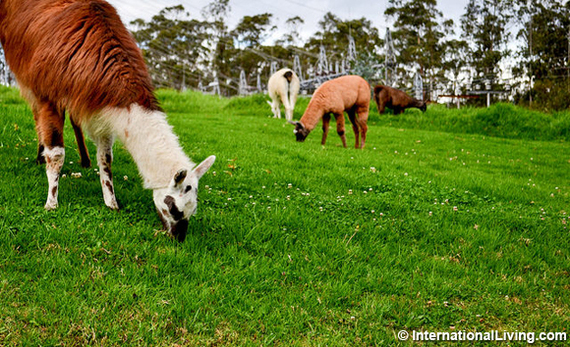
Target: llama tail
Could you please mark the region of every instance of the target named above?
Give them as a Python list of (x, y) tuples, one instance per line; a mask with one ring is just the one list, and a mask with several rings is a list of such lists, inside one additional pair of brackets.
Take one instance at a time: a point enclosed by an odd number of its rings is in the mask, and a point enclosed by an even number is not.
[(286, 120), (291, 121), (293, 117), (293, 110), (295, 106), (298, 92), (300, 87), (299, 83), (298, 78), (296, 78), (292, 70), (287, 70), (283, 76), (287, 82), (286, 87), (287, 94), (282, 96), (282, 101), (286, 110)]

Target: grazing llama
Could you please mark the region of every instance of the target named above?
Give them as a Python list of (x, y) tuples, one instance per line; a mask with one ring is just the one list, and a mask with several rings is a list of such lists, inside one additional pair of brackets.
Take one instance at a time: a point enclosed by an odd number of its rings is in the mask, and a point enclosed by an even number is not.
[[(347, 147), (346, 141), (344, 112), (347, 112), (355, 134), (355, 148), (364, 148), (368, 126), (367, 121), (369, 113), (369, 106), (371, 95), (370, 86), (361, 76), (342, 76), (341, 77), (325, 82), (315, 91), (303, 116), (298, 122), (289, 122), (296, 126), (294, 131), (297, 141), (303, 142), (322, 117), (322, 123), (323, 134), (321, 144), (325, 145), (329, 129), (329, 125), (331, 118), (331, 114), (335, 116), (337, 127), (337, 132), (341, 139), (344, 147)], [(359, 144), (359, 134), (362, 139)]]
[(64, 112), (68, 111), (72, 123), (86, 131), (97, 147), (97, 160), (105, 205), (112, 209), (118, 209), (111, 172), (112, 148), (115, 138), (120, 139), (132, 156), (137, 165), (146, 189), (152, 189), (154, 202), (166, 230), (181, 242), (186, 236), (189, 217), (196, 212), (198, 181), (214, 163), (216, 157), (210, 156), (197, 166), (184, 153), (154, 95), (150, 78), (141, 53), (129, 31), (125, 28), (114, 8), (104, 0), (0, 0), (0, 41), (4, 47), (6, 59), (17, 80), (23, 95), (29, 102), (34, 115), (39, 144), (45, 159), (49, 190), (45, 207), (49, 210), (57, 208), (59, 175), (64, 161), (65, 154), (63, 138)]
[(374, 89), (374, 99), (378, 107), (378, 110), (380, 114), (384, 113), (386, 107), (391, 108), (396, 116), (401, 113), (407, 108), (417, 108), (424, 112), (426, 111), (426, 103), (420, 100), (418, 100), (408, 95), (402, 91), (388, 86), (378, 85)]
[(292, 69), (285, 68), (278, 71), (271, 76), (268, 82), (268, 93), (272, 100), (271, 106), (274, 114), (274, 118), (281, 118), (280, 105), (283, 104), (285, 109), (285, 116), (288, 121), (293, 120), (293, 113), (300, 87), (300, 82), (298, 77)]

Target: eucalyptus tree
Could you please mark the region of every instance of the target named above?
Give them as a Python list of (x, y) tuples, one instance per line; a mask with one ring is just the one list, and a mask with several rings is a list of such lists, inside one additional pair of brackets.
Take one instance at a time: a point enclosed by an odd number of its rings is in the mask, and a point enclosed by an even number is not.
[(442, 12), (437, 10), (437, 0), (389, 0), (389, 5), (385, 11), (385, 15), (394, 22), (394, 29), (392, 33), (396, 50), (399, 54), (398, 62), (404, 66), (409, 80), (418, 68), (420, 74), (429, 81), (429, 85), (434, 88), (436, 83), (444, 80), (444, 59), (447, 36), (451, 33), (453, 26), (453, 21), (444, 19)]

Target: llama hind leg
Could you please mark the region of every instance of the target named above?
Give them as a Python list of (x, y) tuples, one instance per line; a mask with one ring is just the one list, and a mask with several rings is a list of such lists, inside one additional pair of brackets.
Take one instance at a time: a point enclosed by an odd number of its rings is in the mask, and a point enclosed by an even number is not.
[(95, 139), (97, 146), (97, 158), (100, 174), (100, 179), (105, 205), (112, 209), (117, 210), (119, 209), (114, 190), (113, 181), (113, 177), (111, 169), (111, 166), (113, 158), (112, 147), (115, 139), (112, 136)]
[(353, 111), (349, 111), (348, 113), (349, 119), (352, 125), (353, 130), (355, 135), (355, 148), (360, 148), (359, 140), (360, 136), (359, 124), (358, 123), (356, 117), (356, 113)]
[(65, 152), (63, 138), (64, 117), (63, 112), (53, 105), (48, 102), (38, 107), (36, 122), (36, 126), (40, 143), (38, 151), (42, 154), (46, 164), (46, 173), (48, 181), (48, 194), (45, 206), (45, 210), (51, 210), (58, 207), (58, 199), (59, 175), (65, 159)]
[(74, 121), (73, 117), (69, 116), (75, 135), (77, 144), (80, 156), (81, 162), (82, 167), (87, 168), (91, 167), (91, 161), (86, 147), (85, 140), (81, 127)]
[(343, 144), (343, 147), (347, 148), (346, 139), (345, 128), (345, 124), (344, 113), (339, 113), (341, 114), (335, 114), (335, 116), (337, 127), (337, 132)]
[(45, 148), (41, 136), (41, 131), (39, 119), (39, 111), (35, 110), (34, 109), (33, 113), (36, 126), (36, 130), (38, 141), (38, 148), (37, 152), (36, 163), (39, 165), (45, 164), (44, 150)]
[(368, 128), (367, 123), (368, 118), (369, 114), (369, 110), (368, 106), (364, 106), (366, 107), (361, 107), (356, 110), (357, 114), (355, 118), (355, 122), (358, 126), (361, 137), (361, 142), (359, 147), (357, 142), (356, 144), (356, 148), (361, 148), (362, 150), (365, 146), (366, 137)]
[(282, 98), (281, 103), (283, 104), (285, 111), (285, 117), (287, 121), (292, 121), (293, 115), (293, 109), (291, 105), (290, 101), (288, 98), (288, 94), (284, 94), (281, 98)]

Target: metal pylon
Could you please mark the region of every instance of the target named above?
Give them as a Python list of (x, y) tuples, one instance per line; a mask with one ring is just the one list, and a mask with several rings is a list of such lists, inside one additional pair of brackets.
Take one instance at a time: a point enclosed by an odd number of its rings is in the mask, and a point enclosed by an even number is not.
[(414, 88), (415, 98), (419, 100), (423, 100), (423, 80), (419, 70), (419, 68), (414, 77)]
[(356, 59), (357, 54), (356, 53), (356, 47), (354, 39), (351, 35), (348, 35), (348, 39), (349, 43), (348, 48), (348, 53), (347, 60), (350, 61), (355, 61)]
[(239, 93), (240, 95), (244, 95), (247, 94), (247, 84), (246, 75), (244, 70), (241, 70), (240, 75), (239, 89)]
[(389, 27), (386, 31), (385, 42), (385, 81), (386, 85), (393, 86), (395, 85), (397, 77), (396, 74), (396, 70), (397, 64), (395, 51), (391, 34)]
[(325, 47), (321, 44), (320, 49), (317, 72), (319, 75), (323, 75), (328, 73), (329, 68), (328, 67), (328, 63), (326, 55), (326, 51)]
[(296, 74), (301, 81), (303, 80), (302, 67), (300, 61), (299, 55), (295, 55), (294, 60), (293, 69)]

